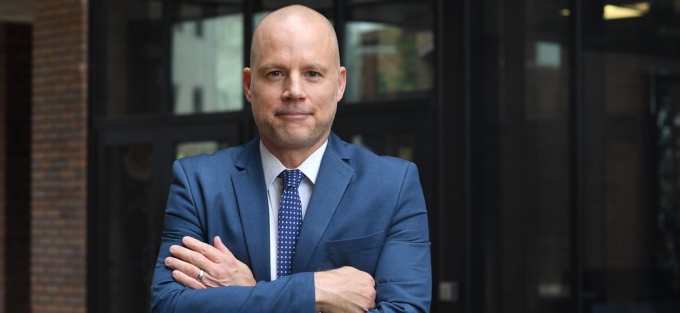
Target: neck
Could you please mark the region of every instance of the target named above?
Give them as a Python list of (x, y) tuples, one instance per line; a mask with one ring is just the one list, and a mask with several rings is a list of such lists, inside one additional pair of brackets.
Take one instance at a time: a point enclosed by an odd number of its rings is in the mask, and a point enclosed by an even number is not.
[(325, 136), (320, 140), (312, 145), (301, 147), (288, 147), (276, 145), (262, 136), (261, 139), (264, 145), (286, 168), (291, 169), (297, 168), (327, 140), (329, 136)]

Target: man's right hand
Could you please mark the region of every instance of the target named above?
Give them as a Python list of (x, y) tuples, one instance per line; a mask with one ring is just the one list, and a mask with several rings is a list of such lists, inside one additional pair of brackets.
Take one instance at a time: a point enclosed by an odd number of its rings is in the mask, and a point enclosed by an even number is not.
[(376, 294), (374, 278), (369, 274), (352, 267), (345, 266), (337, 269), (319, 272), (314, 273), (316, 303), (317, 307), (317, 312), (331, 313), (340, 312), (366, 312), (375, 307), (375, 302)]

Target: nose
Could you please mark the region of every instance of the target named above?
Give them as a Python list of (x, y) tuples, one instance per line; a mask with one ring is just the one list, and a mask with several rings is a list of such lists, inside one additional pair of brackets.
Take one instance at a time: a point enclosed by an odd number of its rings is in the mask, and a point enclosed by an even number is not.
[(303, 83), (302, 79), (300, 75), (289, 75), (286, 79), (282, 96), (284, 100), (293, 101), (304, 99), (305, 96), (303, 88)]

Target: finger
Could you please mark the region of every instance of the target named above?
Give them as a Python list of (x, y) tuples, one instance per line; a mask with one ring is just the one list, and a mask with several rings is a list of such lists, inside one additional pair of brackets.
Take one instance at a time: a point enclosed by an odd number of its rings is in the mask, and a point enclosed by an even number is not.
[[(173, 269), (173, 277), (178, 277), (179, 274), (182, 273), (179, 277), (192, 277), (197, 280), (200, 270), (195, 266), (189, 263), (183, 261), (179, 259), (171, 257), (167, 257), (165, 260), (165, 264), (168, 268)], [(188, 281), (183, 281), (183, 284), (190, 283), (192, 282)]]
[(176, 270), (172, 272), (172, 274), (173, 278), (178, 282), (183, 285), (190, 288), (197, 289), (205, 289), (206, 287), (194, 277), (191, 277), (182, 271)]
[(187, 276), (197, 278), (200, 270), (200, 268), (190, 263), (184, 261), (180, 259), (171, 257), (167, 257), (165, 260), (165, 265), (169, 268), (174, 270), (179, 271), (187, 275)]
[(233, 255), (223, 242), (222, 242), (220, 237), (219, 236), (215, 236), (214, 241), (214, 247), (221, 252), (225, 254), (229, 257), (231, 258), (235, 257)]
[(199, 253), (204, 256), (209, 260), (215, 263), (219, 263), (220, 259), (221, 252), (214, 247), (208, 244), (191, 237), (186, 236), (182, 239), (182, 243), (188, 248)]
[(170, 246), (170, 252), (172, 256), (183, 261), (195, 266), (199, 268), (206, 268), (213, 263), (200, 253), (192, 250), (188, 248), (177, 245)]

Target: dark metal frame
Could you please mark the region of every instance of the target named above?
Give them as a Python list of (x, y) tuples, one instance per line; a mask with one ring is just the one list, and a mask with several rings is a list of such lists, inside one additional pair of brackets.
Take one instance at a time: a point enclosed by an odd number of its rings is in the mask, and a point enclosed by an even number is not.
[(583, 152), (584, 142), (583, 138), (584, 128), (583, 116), (584, 112), (583, 85), (583, 5), (582, 0), (569, 0), (570, 14), (569, 22), (570, 36), (569, 53), (570, 57), (569, 82), (570, 126), (569, 130), (570, 138), (570, 210), (571, 225), (570, 229), (571, 255), (570, 265), (572, 273), (571, 278), (571, 293), (572, 312), (584, 312), (584, 261), (585, 255), (584, 230), (585, 224), (584, 201), (584, 187), (585, 181), (583, 159)]

